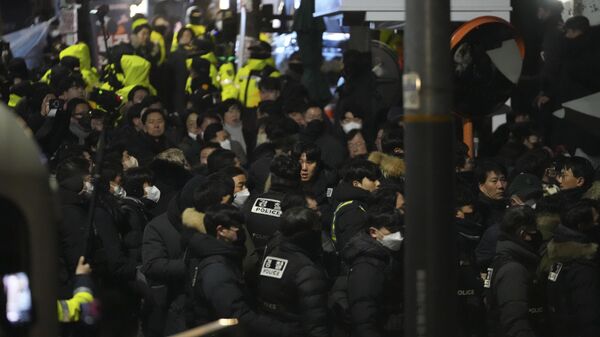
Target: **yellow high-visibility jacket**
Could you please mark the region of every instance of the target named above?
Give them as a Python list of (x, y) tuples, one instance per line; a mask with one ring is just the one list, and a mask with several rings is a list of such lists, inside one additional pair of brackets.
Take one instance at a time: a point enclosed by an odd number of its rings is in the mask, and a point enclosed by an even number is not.
[[(117, 73), (117, 75), (123, 86), (115, 92), (122, 97), (126, 102), (129, 91), (138, 85), (148, 88), (152, 95), (156, 95), (156, 89), (151, 84), (149, 78), (151, 66), (151, 63), (142, 57), (135, 55), (123, 55), (121, 59), (121, 67), (124, 73), (120, 79)], [(101, 89), (110, 90), (116, 90), (107, 82), (102, 84)]]
[(65, 300), (61, 300), (57, 301), (57, 306), (58, 318), (59, 322), (67, 323), (70, 322), (78, 322), (81, 318), (81, 308), (82, 304), (90, 303), (94, 300), (92, 292), (89, 288), (85, 287), (80, 287), (75, 290), (71, 299)]
[[(89, 47), (83, 41), (66, 48), (60, 52), (59, 57), (61, 59), (67, 56), (75, 57), (79, 60), (80, 66), (80, 71), (86, 84), (86, 89), (89, 93), (99, 83), (99, 75), (96, 68), (91, 66), (91, 59)], [(40, 82), (49, 83), (51, 70), (48, 70), (40, 80)]]
[[(166, 50), (164, 38), (158, 31), (151, 30), (150, 41), (158, 45), (160, 50), (160, 57), (158, 63), (160, 65), (165, 61), (166, 57)], [(148, 20), (144, 18), (141, 18), (134, 21), (131, 26), (132, 31), (137, 27), (143, 24), (151, 25)]]
[(222, 100), (224, 101), (228, 99), (237, 99), (239, 95), (239, 91), (235, 83), (235, 72), (234, 63), (228, 62), (221, 65), (219, 69), (218, 80), (221, 87), (222, 88), (221, 93)]
[[(267, 59), (256, 59), (250, 58), (247, 63), (237, 74), (235, 80), (235, 84), (238, 89), (238, 98), (246, 108), (252, 108), (257, 107), (260, 102), (260, 98), (258, 84), (260, 80), (260, 72), (268, 66), (273, 67), (274, 62), (271, 58)], [(275, 70), (269, 74), (269, 77), (279, 77), (282, 75), (276, 70)]]
[[(188, 24), (184, 27), (192, 29), (191, 30), (194, 32), (195, 38), (199, 38), (203, 36), (206, 32), (207, 31), (206, 26), (202, 25), (196, 25)], [(173, 35), (173, 39), (171, 47), (171, 52), (173, 52), (177, 50), (178, 46), (177, 36), (177, 32)]]

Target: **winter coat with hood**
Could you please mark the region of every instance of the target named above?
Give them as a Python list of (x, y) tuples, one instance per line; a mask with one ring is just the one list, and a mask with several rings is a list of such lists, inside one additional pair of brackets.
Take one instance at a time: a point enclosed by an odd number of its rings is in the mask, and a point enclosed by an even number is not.
[(353, 236), (364, 229), (367, 223), (367, 216), (366, 211), (367, 207), (367, 203), (371, 195), (367, 190), (352, 186), (352, 184), (345, 182), (341, 182), (333, 192), (333, 198), (335, 207), (334, 212), (334, 218), (332, 223), (331, 234), (332, 238), (335, 237), (335, 246), (337, 251), (341, 252)]
[(598, 251), (598, 244), (590, 242), (590, 238), (583, 233), (573, 230), (561, 225), (557, 228), (553, 239), (548, 243), (546, 251), (550, 262), (550, 270), (543, 270), (543, 276), (549, 275), (547, 284), (549, 307), (549, 313), (556, 337), (578, 336), (585, 337), (600, 336), (600, 267)]
[(380, 152), (375, 151), (370, 153), (368, 160), (378, 165), (383, 175), (383, 178), (381, 182), (382, 185), (390, 184), (393, 185), (399, 181), (403, 181), (403, 179), (405, 172), (405, 164), (403, 159), (396, 156), (391, 155)]
[(535, 272), (539, 259), (538, 255), (524, 243), (511, 238), (501, 232), (497, 246), (495, 261), (492, 265), (491, 280), (491, 313), (492, 320), (496, 326), (492, 327), (502, 336), (518, 336), (522, 337), (549, 336), (549, 334), (544, 334), (544, 328), (548, 328), (545, 318), (545, 306), (543, 302), (544, 297), (543, 287), (539, 285)]
[(194, 212), (189, 209), (182, 214), (182, 220), (189, 238), (187, 249), (188, 279), (186, 287), (188, 288), (188, 301), (191, 301), (191, 309), (188, 313), (188, 325), (195, 326), (205, 324), (223, 317), (237, 318), (245, 329), (250, 335), (265, 336), (294, 336), (298, 334), (294, 324), (281, 323), (267, 316), (258, 314), (252, 306), (252, 297), (245, 285), (242, 269), (242, 262), (246, 254), (246, 250), (243, 243), (228, 243), (207, 234), (204, 225), (204, 213)]
[(300, 140), (313, 143), (321, 149), (321, 157), (326, 166), (337, 169), (342, 166), (348, 156), (346, 147), (344, 145), (340, 140), (329, 133), (331, 126), (327, 121), (314, 120), (308, 123), (306, 127), (300, 132)]
[(373, 238), (364, 232), (359, 232), (348, 244), (342, 253), (344, 259), (349, 268), (347, 293), (348, 297), (352, 336), (362, 337), (381, 336), (401, 336), (403, 318), (402, 314), (403, 292), (403, 278), (401, 262), (402, 258), (400, 254), (391, 252)]
[(279, 321), (291, 324), (300, 324), (303, 336), (317, 337), (322, 336), (329, 336), (327, 306), (328, 282), (325, 272), (319, 263), (321, 248), (320, 231), (308, 231), (295, 234), (291, 237), (281, 237), (281, 242), (272, 250), (265, 254), (258, 280), (258, 295), (261, 308)]

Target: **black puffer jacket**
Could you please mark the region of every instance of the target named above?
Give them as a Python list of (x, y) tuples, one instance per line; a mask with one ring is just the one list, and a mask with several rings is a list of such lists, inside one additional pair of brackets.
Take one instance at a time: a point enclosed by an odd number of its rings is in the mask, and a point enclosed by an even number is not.
[(343, 252), (343, 257), (350, 270), (348, 277), (348, 288), (347, 292), (350, 312), (352, 336), (362, 337), (383, 336), (402, 336), (402, 326), (403, 280), (400, 254), (394, 254), (366, 233), (361, 232), (350, 241)]
[(143, 200), (127, 197), (120, 200), (121, 210), (124, 214), (125, 218), (124, 225), (121, 229), (121, 235), (123, 243), (127, 252), (127, 255), (135, 260), (137, 265), (141, 265), (141, 252), (144, 230), (152, 215), (148, 212)]
[(328, 283), (325, 273), (321, 267), (315, 262), (319, 255), (320, 249), (320, 232), (298, 233), (295, 238), (282, 237), (281, 242), (273, 251), (269, 252), (263, 261), (258, 282), (258, 294), (261, 308), (283, 322), (300, 324), (302, 328), (302, 336), (312, 337), (329, 336), (328, 325), (327, 302)]
[(523, 243), (517, 242), (501, 233), (498, 243), (496, 259), (492, 265), (493, 270), (491, 282), (492, 304), (492, 317), (499, 336), (517, 336), (521, 337), (546, 336), (552, 336), (543, 332), (546, 327), (543, 298), (543, 288), (535, 278), (535, 273), (539, 259), (538, 255)]
[(505, 212), (507, 208), (506, 200), (494, 200), (480, 193), (476, 206), (476, 210), (477, 208), (481, 214), (482, 218), (482, 223), (486, 229), (487, 228), (495, 224), (500, 223)]
[[(336, 237), (335, 244), (337, 252), (341, 252), (352, 237), (365, 228), (367, 224), (367, 216), (366, 212), (367, 202), (371, 195), (368, 191), (353, 186), (349, 183), (341, 182), (333, 192), (334, 207), (334, 219), (332, 223), (332, 230)], [(347, 205), (341, 206), (344, 202)]]
[(244, 246), (224, 242), (206, 234), (195, 232), (189, 242), (189, 298), (192, 302), (192, 314), (188, 319), (189, 326), (196, 326), (225, 317), (238, 319), (250, 336), (294, 336), (298, 333), (293, 324), (285, 324), (256, 313), (251, 306), (251, 297), (245, 285), (241, 268), (242, 262), (246, 252)]
[(553, 328), (556, 337), (578, 336), (585, 337), (600, 336), (600, 272), (598, 250), (598, 244), (592, 243), (586, 235), (563, 226), (559, 226), (552, 241), (547, 246), (547, 252), (551, 267), (548, 285), (549, 312)]
[(145, 166), (149, 164), (156, 155), (169, 148), (176, 147), (174, 143), (164, 135), (158, 138), (152, 137), (144, 133), (139, 133), (128, 139), (126, 147), (129, 154), (133, 156), (137, 159), (140, 166)]

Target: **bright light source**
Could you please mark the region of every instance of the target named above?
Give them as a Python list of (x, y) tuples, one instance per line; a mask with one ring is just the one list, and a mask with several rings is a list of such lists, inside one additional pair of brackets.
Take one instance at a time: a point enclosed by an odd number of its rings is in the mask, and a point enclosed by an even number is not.
[(301, 1), (302, 0), (294, 0), (294, 8), (297, 9), (300, 7)]
[(148, 14), (148, 0), (144, 0), (140, 1), (139, 5), (131, 5), (130, 8), (130, 17), (132, 17), (137, 14), (141, 14), (146, 15)]
[(273, 19), (275, 20), (272, 20), (272, 27), (273, 29), (277, 29), (281, 28), (282, 23), (281, 20), (277, 19)]
[(220, 10), (229, 10), (230, 6), (230, 0), (219, 0), (219, 6)]

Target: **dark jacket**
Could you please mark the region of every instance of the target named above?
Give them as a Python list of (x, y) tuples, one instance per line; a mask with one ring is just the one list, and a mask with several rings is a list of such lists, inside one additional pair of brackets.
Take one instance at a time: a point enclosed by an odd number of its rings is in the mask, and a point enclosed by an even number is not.
[(178, 147), (180, 149), (184, 152), (186, 159), (192, 167), (198, 164), (200, 160), (200, 155), (201, 145), (197, 140), (190, 137), (186, 135), (179, 144)]
[(149, 164), (156, 155), (171, 147), (175, 147), (173, 143), (164, 135), (158, 138), (152, 137), (144, 133), (138, 133), (130, 139), (126, 145), (129, 154), (133, 156), (137, 159), (140, 166), (145, 166)]
[(265, 184), (270, 173), (270, 165), (275, 155), (275, 146), (271, 143), (265, 143), (260, 145), (254, 150), (252, 160), (250, 163), (248, 173), (248, 187), (252, 193), (260, 193), (264, 192)]
[(330, 134), (328, 129), (328, 125), (330, 127), (326, 121), (312, 121), (301, 131), (300, 140), (307, 142), (315, 143), (321, 150), (321, 157), (326, 166), (337, 169), (341, 167), (348, 156), (347, 150), (344, 143)]
[(598, 76), (600, 69), (597, 60), (600, 55), (600, 49), (598, 48), (597, 37), (598, 33), (596, 28), (591, 28), (589, 31), (574, 39), (565, 39), (563, 45), (563, 52), (561, 56), (561, 61), (559, 82), (560, 94), (561, 94), (560, 101), (562, 103), (597, 92), (600, 88), (600, 79)]
[(252, 196), (247, 200), (243, 207), (243, 211), (246, 221), (247, 228), (253, 242), (258, 252), (262, 252), (268, 241), (279, 228), (279, 220), (282, 213), (281, 204), (285, 196), (290, 190), (283, 186), (273, 185), (269, 191), (258, 195)]
[[(121, 235), (123, 243), (127, 252), (127, 255), (135, 260), (137, 265), (141, 265), (142, 260), (141, 255), (142, 242), (144, 229), (151, 218), (151, 214), (148, 212), (143, 200), (127, 197), (120, 200), (121, 210), (124, 214), (125, 220), (122, 228), (121, 229)], [(149, 199), (147, 203), (151, 203)]]
[(403, 292), (403, 278), (401, 262), (401, 256), (394, 254), (366, 233), (360, 232), (350, 241), (342, 253), (343, 257), (350, 269), (348, 276), (348, 299), (350, 312), (352, 336), (363, 337), (370, 336), (401, 336), (403, 318), (402, 314)]
[(168, 206), (172, 198), (176, 196), (179, 192), (192, 177), (191, 172), (178, 164), (159, 159), (154, 159), (149, 165), (149, 169), (154, 173), (154, 185), (161, 191), (161, 195), (156, 207), (151, 209), (151, 214), (157, 216), (167, 211)]
[(478, 264), (482, 271), (485, 271), (491, 264), (496, 254), (496, 247), (500, 233), (500, 224), (496, 223), (485, 230), (475, 250), (476, 259)]
[(500, 223), (504, 214), (506, 210), (507, 206), (506, 200), (494, 200), (489, 198), (481, 193), (480, 193), (477, 201), (476, 208), (481, 213), (482, 219), (482, 223), (486, 229), (487, 228), (495, 224)]
[(245, 252), (245, 247), (238, 245), (224, 242), (206, 234), (195, 232), (189, 242), (189, 286), (190, 290), (189, 297), (192, 302), (192, 314), (188, 321), (191, 326), (204, 324), (224, 317), (237, 318), (249, 335), (264, 336), (282, 336), (295, 335), (293, 325), (281, 323), (264, 315), (257, 314), (251, 306), (251, 297), (245, 285), (241, 267)]
[(548, 277), (548, 290), (549, 312), (555, 336), (563, 337), (574, 336), (588, 337), (600, 336), (600, 268), (598, 252), (598, 244), (592, 243), (586, 235), (563, 226), (559, 226), (555, 232), (555, 237), (548, 243), (547, 252), (552, 268), (548, 271), (544, 271), (544, 276), (551, 273)]
[(282, 237), (281, 243), (268, 254), (263, 261), (258, 282), (258, 295), (261, 308), (282, 322), (295, 323), (300, 324), (302, 328), (302, 335), (311, 337), (324, 336), (329, 336), (328, 327), (327, 301), (328, 284), (324, 270), (315, 261), (319, 258), (320, 238), (320, 232), (308, 233), (299, 234), (294, 238)]
[(86, 243), (85, 238), (87, 234), (86, 226), (87, 226), (88, 203), (86, 199), (76, 193), (60, 188), (59, 195), (63, 219), (58, 225), (58, 250), (60, 266), (59, 271), (60, 288), (59, 293), (59, 298), (70, 298), (73, 292), (72, 285), (76, 267), (80, 256), (84, 255), (85, 247)]
[(337, 252), (341, 252), (352, 237), (365, 228), (367, 224), (367, 216), (366, 212), (367, 202), (371, 194), (367, 191), (353, 186), (349, 183), (341, 182), (333, 192), (334, 207), (334, 219), (332, 223), (332, 236), (335, 235), (335, 244)]
[(539, 296), (543, 293), (535, 278), (535, 273), (539, 259), (538, 255), (523, 243), (517, 242), (502, 234), (498, 242), (496, 259), (492, 265), (493, 270), (491, 274), (492, 313), (499, 336), (517, 336), (521, 337), (538, 336), (550, 336), (540, 331), (544, 321), (544, 306), (541, 302), (544, 298)]
[(178, 197), (174, 197), (170, 202), (167, 212), (156, 217), (148, 223), (143, 234), (142, 257), (142, 270), (148, 282), (154, 297), (155, 304), (151, 312), (144, 319), (143, 325), (144, 335), (150, 337), (154, 336), (161, 337), (182, 331), (186, 327), (183, 320), (184, 302), (184, 285), (186, 270), (181, 243), (181, 212)]

